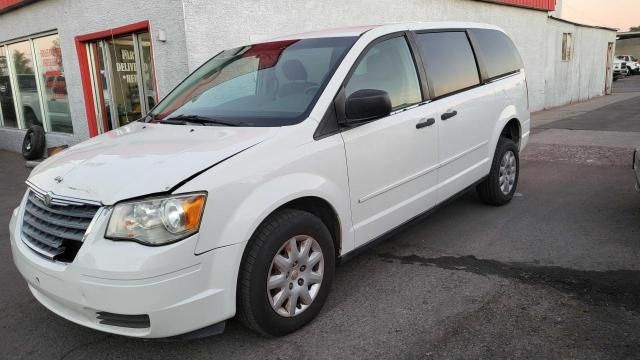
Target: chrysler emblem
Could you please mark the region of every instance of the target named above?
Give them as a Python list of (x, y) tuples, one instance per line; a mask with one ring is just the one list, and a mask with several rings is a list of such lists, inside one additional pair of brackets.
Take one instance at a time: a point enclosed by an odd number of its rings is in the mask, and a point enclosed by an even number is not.
[(54, 181), (56, 181), (56, 183), (61, 183), (63, 180), (64, 179), (60, 176), (58, 176), (54, 178)]
[(43, 200), (45, 204), (45, 205), (50, 206), (52, 201), (52, 195), (49, 193), (48, 193), (44, 195), (44, 199)]

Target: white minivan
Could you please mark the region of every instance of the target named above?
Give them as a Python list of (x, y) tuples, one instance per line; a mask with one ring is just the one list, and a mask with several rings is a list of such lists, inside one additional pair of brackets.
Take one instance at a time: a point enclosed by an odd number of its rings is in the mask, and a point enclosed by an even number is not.
[(530, 125), (525, 74), (521, 57), (509, 37), (496, 26), (473, 23), (446, 22), (357, 27), (301, 34), (222, 51), (193, 72), (142, 119), (72, 147), (44, 161), (28, 176), (27, 190), (9, 225), (13, 259), (36, 299), (53, 312), (76, 323), (105, 332), (143, 338), (202, 335), (222, 332), (225, 320), (237, 316), (243, 324), (260, 333), (275, 336), (287, 334), (310, 322), (320, 311), (331, 288), (337, 263), (473, 186), (482, 200), (491, 205), (505, 205), (513, 196), (518, 181), (519, 153), (527, 143)]

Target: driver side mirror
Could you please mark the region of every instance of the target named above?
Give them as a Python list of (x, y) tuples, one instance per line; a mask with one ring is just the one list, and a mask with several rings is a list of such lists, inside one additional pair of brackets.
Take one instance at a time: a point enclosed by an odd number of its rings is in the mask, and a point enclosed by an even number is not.
[(362, 89), (353, 93), (346, 99), (345, 106), (345, 124), (356, 124), (381, 118), (387, 116), (391, 113), (392, 107), (390, 97), (386, 91), (373, 89)]

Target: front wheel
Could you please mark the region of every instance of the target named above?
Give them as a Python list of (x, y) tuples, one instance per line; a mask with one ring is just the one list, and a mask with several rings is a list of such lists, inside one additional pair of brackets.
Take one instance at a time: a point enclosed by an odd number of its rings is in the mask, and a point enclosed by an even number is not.
[(517, 145), (510, 139), (501, 137), (498, 142), (494, 156), (491, 169), (487, 178), (477, 186), (476, 190), (481, 200), (488, 204), (498, 206), (508, 203), (512, 198), (516, 190), (519, 174), (519, 154)]
[(297, 330), (314, 319), (321, 309), (328, 295), (332, 283), (335, 266), (335, 254), (332, 238), (327, 228), (319, 218), (305, 211), (290, 209), (283, 209), (269, 216), (259, 227), (247, 245), (239, 275), (237, 308), (239, 320), (247, 327), (262, 334), (270, 336), (281, 336)]

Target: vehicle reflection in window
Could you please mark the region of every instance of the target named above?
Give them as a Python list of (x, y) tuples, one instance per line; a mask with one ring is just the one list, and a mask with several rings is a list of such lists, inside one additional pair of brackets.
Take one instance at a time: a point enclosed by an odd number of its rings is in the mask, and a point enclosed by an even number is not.
[(0, 46), (0, 113), (2, 117), (2, 126), (8, 127), (17, 128), (18, 124), (17, 115), (15, 109), (13, 96), (11, 87), (8, 63), (7, 52), (5, 46)]
[(9, 53), (12, 58), (12, 64), (13, 70), (16, 75), (17, 81), (18, 96), (22, 105), (24, 124), (27, 129), (33, 125), (37, 125), (42, 126), (43, 115), (41, 111), (34, 65), (31, 49), (29, 41), (24, 41), (18, 43), (12, 44), (8, 46)]
[(38, 65), (44, 81), (44, 96), (45, 98), (50, 131), (58, 132), (73, 133), (73, 128), (69, 108), (67, 90), (58, 35), (53, 35), (40, 38), (34, 39), (34, 43)]

